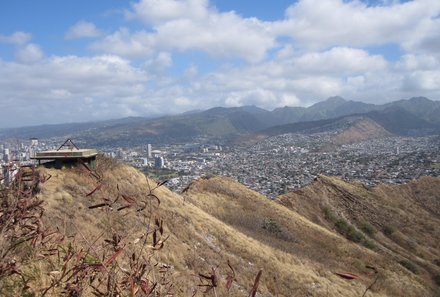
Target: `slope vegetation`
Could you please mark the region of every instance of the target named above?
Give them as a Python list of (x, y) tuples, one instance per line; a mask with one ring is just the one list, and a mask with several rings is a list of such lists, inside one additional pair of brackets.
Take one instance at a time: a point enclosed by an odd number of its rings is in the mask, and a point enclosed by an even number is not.
[[(240, 232), (266, 245), (272, 249), (286, 252), (303, 263), (303, 270), (318, 271), (325, 274), (333, 284), (336, 280), (330, 276), (335, 271), (350, 271), (362, 275), (364, 283), (369, 281), (367, 266), (374, 266), (381, 272), (382, 284), (374, 288), (375, 294), (389, 296), (412, 296), (431, 295), (429, 288), (432, 284), (428, 274), (423, 272), (417, 275), (409, 271), (396, 261), (401, 256), (393, 250), (385, 252), (375, 246), (347, 240), (325, 221), (323, 213), (318, 202), (321, 198), (321, 192), (312, 193), (309, 202), (303, 203), (309, 207), (307, 212), (302, 212), (293, 207), (299, 201), (292, 201), (285, 197), (280, 199), (283, 203), (272, 201), (228, 178), (222, 177), (213, 177), (197, 181), (187, 188), (184, 195), (189, 201)], [(302, 283), (307, 282), (301, 278), (301, 271), (292, 269), (292, 281)], [(350, 292), (346, 291), (339, 295), (348, 296), (357, 296), (362, 295), (356, 289)], [(437, 236), (429, 240), (431, 249), (439, 249), (436, 242)], [(336, 186), (343, 181), (335, 179), (328, 182)], [(398, 205), (394, 205), (394, 211), (401, 211)], [(431, 260), (435, 258), (437, 254), (430, 254)], [(347, 284), (354, 289), (355, 283)], [(315, 292), (324, 295), (324, 290)], [(401, 285), (405, 283), (405, 290)], [(320, 283), (321, 288), (326, 286)], [(387, 187), (383, 191), (388, 191)], [(344, 290), (348, 287), (343, 286)]]
[(339, 133), (332, 139), (334, 144), (338, 145), (352, 143), (363, 141), (371, 139), (387, 137), (393, 135), (386, 130), (376, 122), (368, 118), (362, 118)]
[(440, 178), (424, 177), (405, 185), (382, 185), (372, 188), (367, 188), (361, 184), (355, 183), (348, 183), (333, 177), (320, 176), (312, 184), (297, 191), (278, 197), (277, 202), (299, 213), (311, 221), (330, 230), (333, 230), (354, 241), (367, 246), (379, 254), (411, 271), (419, 281), (428, 283), (439, 276), (440, 242), (440, 217), (439, 208)]
[[(416, 241), (427, 240), (426, 244), (417, 245), (419, 253), (415, 260), (421, 269), (416, 275), (398, 263), (395, 259), (416, 254), (390, 239), (384, 238), (383, 250), (370, 249), (348, 240), (338, 233), (323, 219), (318, 206), (312, 212), (311, 204), (303, 202), (298, 210), (293, 208), (295, 196), (280, 198), (286, 206), (271, 200), (228, 178), (214, 177), (198, 180), (188, 187), (184, 194), (179, 195), (148, 179), (134, 168), (100, 157), (96, 173), (82, 168), (58, 170), (52, 169), (40, 169), (39, 174), (45, 177), (38, 196), (43, 202), (42, 221), (47, 228), (62, 235), (57, 246), (41, 251), (31, 244), (19, 254), (28, 259), (20, 268), (26, 284), (18, 291), (17, 286), (23, 279), (17, 276), (8, 282), (0, 277), (0, 295), (11, 296), (33, 293), (39, 296), (46, 287), (46, 296), (82, 296), (103, 295), (105, 291), (114, 288), (125, 290), (127, 296), (149, 296), (144, 291), (156, 284), (155, 290), (161, 290), (161, 296), (248, 296), (253, 286), (258, 288), (258, 296), (362, 296), (370, 284), (377, 280), (364, 296), (434, 296), (427, 278), (428, 269), (436, 270), (428, 262), (438, 256), (438, 221), (432, 220), (431, 240), (416, 234), (420, 228), (427, 228), (425, 220), (411, 215), (414, 225), (409, 220), (395, 221), (395, 235), (410, 234)], [(422, 193), (420, 200), (411, 202), (425, 205), (423, 216), (438, 216), (438, 207), (431, 212), (427, 210), (436, 207), (437, 200), (430, 199), (430, 193), (438, 193), (438, 188), (428, 189), (423, 185), (433, 183), (423, 179), (421, 184), (408, 185), (408, 189)], [(325, 178), (318, 182), (323, 184), (321, 195), (333, 187), (343, 188), (341, 181)], [(390, 205), (389, 213), (410, 211), (409, 206), (397, 201)], [(334, 274), (338, 272), (352, 272), (360, 277), (355, 280), (348, 280)], [(397, 188), (386, 186), (377, 188), (377, 195), (398, 192)], [(258, 287), (254, 281), (259, 270), (263, 271)], [(375, 266), (379, 273), (375, 276), (365, 265)], [(310, 202), (319, 200), (310, 187)], [(360, 216), (355, 210), (351, 213), (347, 211), (347, 215)], [(47, 243), (48, 234), (38, 240)], [(88, 282), (79, 282), (85, 274)], [(335, 208), (344, 210), (335, 203)], [(118, 279), (116, 273), (123, 274)]]

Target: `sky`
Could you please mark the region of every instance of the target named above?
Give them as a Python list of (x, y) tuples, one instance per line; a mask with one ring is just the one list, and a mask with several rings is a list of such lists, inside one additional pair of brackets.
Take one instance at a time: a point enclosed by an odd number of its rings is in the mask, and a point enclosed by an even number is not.
[(440, 101), (440, 0), (399, 1), (395, 0), (297, 0), (250, 1), (222, 0), (137, 0), (133, 1), (111, 0), (1, 0), (0, 5), (0, 128), (57, 123), (95, 121), (133, 116), (154, 116), (222, 106), (255, 105), (269, 110), (285, 106), (308, 106), (332, 96), (341, 96), (345, 99), (377, 104), (420, 96)]

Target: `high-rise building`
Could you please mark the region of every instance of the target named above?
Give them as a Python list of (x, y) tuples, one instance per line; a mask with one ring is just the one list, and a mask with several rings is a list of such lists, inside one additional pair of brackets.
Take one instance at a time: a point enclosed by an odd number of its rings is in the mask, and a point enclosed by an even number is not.
[(29, 139), (31, 140), (31, 146), (38, 146), (39, 142), (38, 138), (33, 138)]
[(11, 160), (10, 151), (9, 149), (4, 149), (3, 155), (3, 159), (5, 162), (9, 162)]
[(164, 167), (164, 159), (161, 155), (160, 157), (155, 157), (155, 168), (159, 169)]
[(148, 158), (152, 158), (152, 148), (151, 144), (147, 144), (147, 156)]

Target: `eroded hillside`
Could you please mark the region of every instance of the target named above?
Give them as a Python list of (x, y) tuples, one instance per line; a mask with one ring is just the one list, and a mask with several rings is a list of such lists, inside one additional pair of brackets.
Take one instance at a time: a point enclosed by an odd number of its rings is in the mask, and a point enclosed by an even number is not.
[[(411, 296), (430, 295), (428, 287), (433, 286), (429, 275), (411, 273), (396, 260), (404, 260), (393, 252), (386, 253), (371, 244), (347, 240), (325, 221), (323, 212), (324, 206), (320, 207), (320, 200), (325, 198), (321, 192), (312, 193), (313, 197), (307, 204), (309, 212), (303, 212), (293, 206), (301, 203), (291, 200), (291, 204), (287, 203), (287, 198), (279, 199), (286, 202), (286, 208), (243, 186), (228, 178), (220, 177), (213, 177), (195, 182), (183, 194), (193, 203), (222, 221), (232, 226), (241, 232), (273, 248), (287, 253), (307, 264), (308, 269), (327, 272), (350, 271), (363, 275), (363, 282), (369, 281), (369, 273), (365, 266), (375, 266), (382, 272), (382, 283), (374, 288), (376, 293), (391, 296)], [(438, 252), (437, 241), (435, 233), (433, 238), (429, 239), (432, 248)], [(336, 187), (343, 181), (328, 178), (330, 184)], [(346, 296), (358, 296), (353, 292), (345, 292)], [(398, 201), (393, 210), (399, 211)], [(298, 276), (292, 276), (296, 281), (301, 282)], [(431, 194), (439, 192), (434, 189)], [(353, 283), (345, 285), (352, 287)], [(402, 284), (406, 284), (403, 291)]]
[(429, 283), (438, 279), (440, 258), (440, 179), (433, 177), (424, 177), (404, 185), (388, 185), (382, 184), (373, 188), (369, 188), (359, 183), (348, 183), (333, 177), (319, 176), (312, 184), (297, 191), (279, 197), (276, 201), (321, 226), (341, 234), (349, 239), (367, 247), (395, 263), (398, 263), (414, 274), (414, 278), (421, 282)]
[[(36, 247), (30, 246), (20, 270), (29, 276), (26, 290), (40, 296), (47, 287), (46, 296), (60, 296), (77, 288), (84, 297), (113, 287), (133, 296), (146, 296), (146, 285), (150, 290), (156, 282), (156, 289), (164, 296), (169, 293), (178, 296), (249, 296), (256, 276), (261, 269), (262, 275), (256, 296), (362, 296), (365, 292), (365, 296), (435, 296), (427, 270), (431, 266), (421, 266), (421, 273), (414, 274), (396, 261), (402, 247), (390, 240), (385, 252), (349, 241), (333, 229), (330, 223), (324, 220), (320, 204), (310, 198), (310, 210), (306, 211), (307, 202), (295, 210), (295, 198), (282, 198), (286, 207), (242, 186), (231, 179), (220, 177), (205, 178), (195, 182), (181, 196), (149, 179), (133, 168), (107, 159), (99, 159), (97, 172), (90, 172), (83, 168), (58, 170), (40, 169), (40, 174), (46, 177), (38, 195), (43, 201), (44, 212), (42, 219), (44, 226), (63, 235), (54, 251), (43, 256)], [(430, 261), (438, 256), (438, 231), (432, 230), (432, 238), (426, 245), (424, 261)], [(104, 284), (98, 282), (110, 270), (125, 276)], [(84, 273), (94, 278), (88, 280), (94, 287), (72, 282)], [(66, 273), (65, 267), (79, 270), (68, 281), (60, 277)], [(347, 280), (334, 273), (349, 272), (360, 276), (355, 280)], [(19, 296), (21, 291), (9, 282), (7, 289)], [(394, 225), (404, 235), (411, 225)], [(142, 267), (147, 272), (137, 278), (134, 267)], [(426, 202), (435, 204), (426, 191)], [(65, 264), (69, 251), (73, 255), (69, 263)], [(424, 225), (412, 228), (417, 233)], [(384, 187), (377, 190), (388, 192), (388, 188)], [(378, 275), (372, 269), (365, 266), (376, 267)], [(377, 279), (374, 285), (367, 291), (365, 290)], [(317, 203), (313, 212), (312, 203)], [(2, 293), (7, 292), (4, 285)]]

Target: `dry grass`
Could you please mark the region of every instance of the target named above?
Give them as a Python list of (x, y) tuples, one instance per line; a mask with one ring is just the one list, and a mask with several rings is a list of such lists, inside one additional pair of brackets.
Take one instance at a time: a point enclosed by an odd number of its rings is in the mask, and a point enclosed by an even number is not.
[[(133, 252), (138, 260), (142, 255), (150, 265), (148, 279), (161, 283), (163, 291), (167, 288), (164, 279), (172, 285), (171, 292), (176, 296), (245, 296), (261, 296), (361, 296), (374, 278), (364, 266), (367, 264), (378, 266), (382, 277), (365, 296), (429, 296), (429, 292), (419, 278), (383, 256), (348, 241), (334, 232), (319, 224), (319, 220), (312, 223), (307, 213), (301, 215), (262, 196), (229, 179), (216, 177), (194, 183), (182, 198), (163, 186), (151, 191), (157, 184), (133, 168), (106, 160), (100, 160), (96, 176), (83, 169), (59, 170), (41, 168), (41, 174), (52, 175), (51, 179), (42, 185), (39, 197), (44, 200), (44, 225), (59, 229), (60, 233), (65, 235), (65, 247), (72, 243), (76, 251), (87, 248), (89, 257), (87, 261), (110, 264), (120, 268), (129, 267)], [(55, 257), (52, 262), (36, 261), (22, 269), (32, 277), (29, 286), (34, 291), (50, 286), (57, 277), (46, 273), (58, 267)], [(360, 280), (349, 281), (334, 275), (335, 271), (350, 271), (362, 275)], [(154, 240), (151, 232), (144, 244), (138, 238), (145, 238), (146, 231), (159, 230), (156, 220), (164, 222), (162, 236)], [(114, 234), (120, 235), (112, 255), (105, 240), (114, 241)], [(163, 247), (156, 253), (153, 248), (161, 245), (160, 240), (168, 237)], [(47, 291), (54, 296), (60, 295), (61, 288)], [(83, 295), (90, 296), (92, 288), (84, 288)], [(260, 270), (259, 286), (253, 291)], [(149, 193), (156, 195), (160, 201), (153, 197)], [(104, 202), (108, 204), (96, 207)], [(118, 247), (124, 247), (120, 253)]]
[[(156, 214), (165, 221), (165, 233), (171, 234), (167, 244), (155, 260), (159, 263), (164, 263), (172, 267), (172, 280), (175, 285), (175, 293), (179, 296), (190, 296), (193, 290), (198, 290), (200, 294), (198, 273), (207, 274), (213, 267), (217, 269), (221, 283), (215, 292), (221, 297), (227, 294), (225, 284), (229, 269), (227, 265), (228, 259), (236, 273), (236, 280), (231, 287), (230, 296), (246, 296), (253, 284), (258, 271), (262, 268), (263, 272), (258, 290), (265, 295), (291, 296), (292, 291), (298, 294), (309, 292), (316, 294), (327, 291), (327, 284), (329, 288), (329, 296), (337, 296), (341, 290), (338, 283), (348, 295), (359, 294), (365, 286), (361, 283), (354, 285), (346, 283), (328, 271), (317, 269), (305, 259), (301, 260), (291, 254), (273, 247), (237, 230), (166, 189), (161, 187), (154, 192), (160, 198), (161, 204)], [(97, 186), (94, 178), (81, 172), (69, 171), (57, 172), (50, 170), (46, 172), (54, 175), (41, 191), (48, 205), (47, 219), (63, 228), (67, 234), (74, 234), (77, 229), (90, 241), (104, 231), (124, 232), (127, 237), (126, 242), (136, 238), (141, 226), (136, 224), (137, 220), (135, 213), (120, 211), (108, 216), (104, 207), (90, 210), (87, 207), (94, 205), (105, 197), (115, 195), (116, 183), (124, 193), (138, 199), (148, 191), (148, 184), (153, 185), (154, 181), (148, 181), (142, 174), (130, 167), (119, 165), (106, 171), (103, 181), (105, 185), (91, 195), (86, 197)]]
[[(300, 213), (311, 220), (330, 229), (335, 229), (334, 220), (329, 220), (329, 215), (341, 219), (361, 229), (366, 222), (377, 231), (373, 235), (365, 232), (365, 237), (374, 242), (376, 252), (393, 264), (388, 268), (396, 273), (401, 273), (400, 268), (396, 264), (405, 260), (412, 261), (420, 268), (418, 275), (405, 272), (410, 283), (416, 283), (427, 288), (434, 287), (431, 278), (438, 270), (433, 261), (440, 257), (440, 220), (438, 214), (438, 193), (440, 193), (440, 178), (425, 177), (405, 185), (392, 186), (384, 185), (369, 189), (358, 183), (347, 183), (337, 178), (320, 176), (316, 182), (298, 191), (281, 196), (277, 199), (280, 203)], [(317, 212), (316, 208), (322, 210)]]
[(368, 118), (363, 119), (358, 121), (345, 130), (336, 135), (332, 140), (334, 144), (339, 145), (358, 142), (367, 140), (371, 139), (387, 137), (393, 135), (386, 130), (376, 122)]

